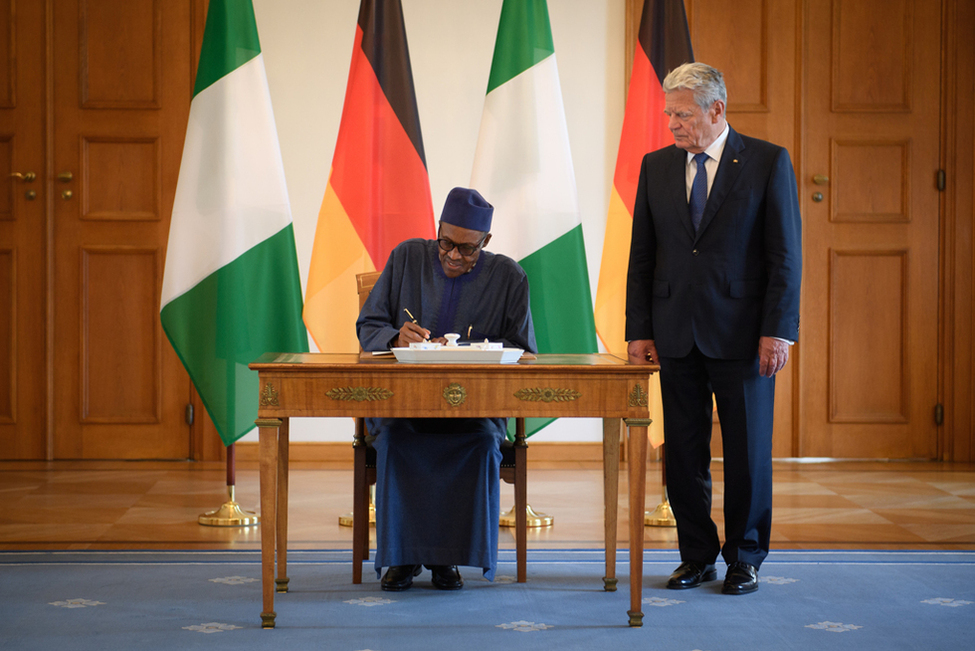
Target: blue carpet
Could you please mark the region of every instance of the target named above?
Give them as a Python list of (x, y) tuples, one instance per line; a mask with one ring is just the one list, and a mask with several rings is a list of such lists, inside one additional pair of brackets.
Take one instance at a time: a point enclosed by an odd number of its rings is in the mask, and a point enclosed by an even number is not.
[(0, 552), (0, 649), (63, 651), (142, 649), (290, 649), (398, 651), (414, 649), (642, 649), (692, 651), (851, 649), (857, 651), (908, 649), (956, 651), (972, 649), (975, 638), (975, 552), (911, 552), (773, 551), (760, 572), (761, 588), (756, 594), (737, 597), (720, 595), (720, 580), (691, 591), (668, 591), (662, 585), (678, 561), (675, 551), (646, 551), (643, 628), (628, 628), (626, 613), (629, 602), (625, 549), (619, 552), (619, 592), (602, 591), (603, 553), (595, 550), (536, 550), (529, 552), (529, 583), (514, 584), (514, 552), (502, 552), (497, 582), (487, 583), (474, 569), (462, 568), (467, 585), (459, 593), (433, 590), (425, 571), (407, 593), (383, 593), (368, 564), (363, 585), (351, 585), (350, 551), (296, 551), (289, 554), (290, 593), (276, 595), (277, 629), (262, 631), (259, 552)]

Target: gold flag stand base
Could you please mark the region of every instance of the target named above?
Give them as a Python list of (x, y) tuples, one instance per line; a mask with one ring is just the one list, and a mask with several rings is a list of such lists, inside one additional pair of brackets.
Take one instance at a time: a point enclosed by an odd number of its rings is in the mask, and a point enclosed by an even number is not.
[(201, 525), (208, 526), (240, 527), (259, 524), (259, 516), (253, 512), (243, 511), (235, 500), (235, 486), (228, 486), (229, 501), (225, 503), (217, 510), (200, 515), (197, 522)]
[[(526, 505), (527, 523), (527, 528), (540, 527), (548, 527), (554, 525), (554, 517), (543, 513), (536, 513), (530, 505)], [(508, 512), (501, 515), (499, 521), (501, 527), (516, 527), (516, 513), (513, 506)]]
[[(354, 520), (353, 513), (348, 513), (339, 516), (339, 526), (352, 527)], [(369, 526), (375, 526), (376, 522), (376, 512), (374, 503), (370, 499), (369, 508)]]
[(665, 499), (651, 512), (645, 512), (644, 526), (667, 527), (676, 527), (676, 521), (669, 503), (669, 500)]

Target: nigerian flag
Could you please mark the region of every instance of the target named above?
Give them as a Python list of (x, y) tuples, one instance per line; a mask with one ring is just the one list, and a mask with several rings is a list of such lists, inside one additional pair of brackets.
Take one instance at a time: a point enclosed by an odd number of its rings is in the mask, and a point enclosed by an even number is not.
[(301, 320), (301, 292), (291, 211), (253, 8), (250, 0), (210, 0), (173, 209), (161, 298), (161, 320), (164, 331), (184, 365), (225, 445), (230, 445), (254, 427), (258, 403), (258, 376), (246, 366), (265, 352), (307, 352), (307, 335)]
[[(529, 277), (531, 308), (540, 353), (589, 353), (597, 351), (591, 296), (576, 185), (546, 0), (504, 0), (502, 9), (473, 168), (471, 183), (495, 208), (490, 249), (516, 258)], [(550, 420), (531, 419), (528, 430), (534, 432)]]

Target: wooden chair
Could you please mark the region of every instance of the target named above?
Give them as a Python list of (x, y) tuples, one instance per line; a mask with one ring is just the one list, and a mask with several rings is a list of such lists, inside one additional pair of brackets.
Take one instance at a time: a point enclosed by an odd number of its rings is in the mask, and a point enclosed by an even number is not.
[[(369, 559), (369, 505), (370, 487), (376, 483), (376, 451), (369, 441), (364, 418), (356, 418), (354, 438), (353, 553), (353, 584), (361, 583), (363, 562)], [(516, 418), (516, 438), (513, 443), (507, 440), (501, 445), (502, 459), (500, 469), (501, 480), (513, 485), (515, 494), (517, 583), (526, 582), (527, 539), (527, 447), (524, 418)], [(378, 278), (379, 272), (357, 274), (357, 286), (360, 310)]]

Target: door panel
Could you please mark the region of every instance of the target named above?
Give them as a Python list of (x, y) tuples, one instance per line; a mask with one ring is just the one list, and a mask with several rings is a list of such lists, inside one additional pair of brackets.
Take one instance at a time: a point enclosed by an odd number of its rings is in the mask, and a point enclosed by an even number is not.
[[(10, 459), (36, 459), (45, 457), (47, 440), (46, 415), (45, 298), (46, 294), (45, 211), (46, 192), (44, 158), (44, 3), (0, 0), (0, 457)], [(29, 172), (36, 175), (32, 181), (12, 176), (15, 172), (25, 176)]]
[(918, 0), (835, 0), (806, 3), (806, 42), (804, 74), (804, 172), (800, 185), (805, 241), (803, 311), (800, 337), (804, 352), (800, 375), (801, 455), (817, 457), (934, 458), (938, 455), (934, 408), (938, 400), (937, 381), (939, 292), (939, 197), (934, 181), (939, 165), (940, 85), (940, 6)]
[(189, 106), (191, 83), (191, 14), (189, 1), (137, 0), (60, 0), (54, 3), (54, 166), (57, 177), (54, 196), (55, 392), (54, 458), (189, 458), (191, 437), (183, 414), (190, 395), (189, 380), (161, 330), (158, 314), (166, 240)]
[[(799, 53), (796, 27), (799, 14), (798, 3), (793, 0), (738, 0), (731, 4), (725, 0), (685, 0), (693, 46), (696, 60), (722, 69), (728, 92), (728, 121), (740, 133), (770, 141), (787, 148), (797, 165), (796, 101), (797, 83), (795, 73)], [(797, 455), (796, 433), (798, 429), (793, 401), (799, 355), (794, 346), (788, 365), (777, 375), (773, 443), (773, 456), (792, 457)], [(712, 444), (712, 455), (723, 456), (720, 437), (720, 426), (715, 422)]]

